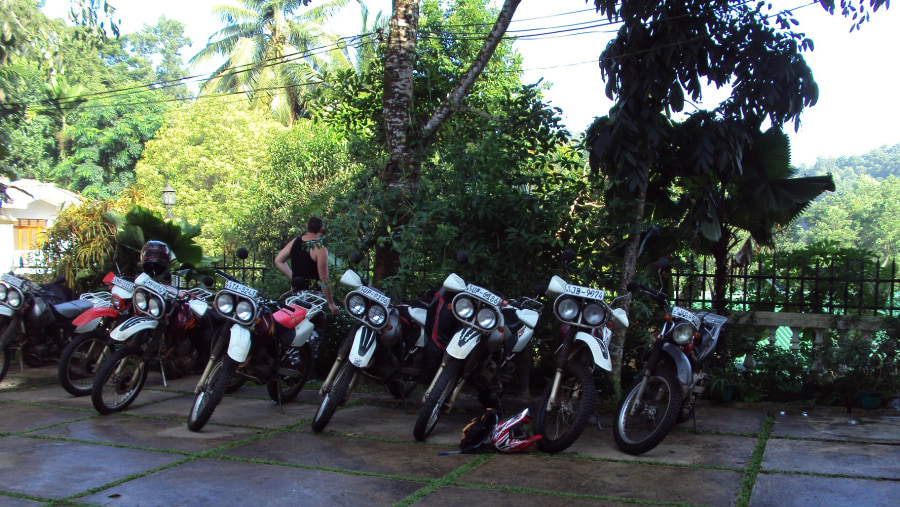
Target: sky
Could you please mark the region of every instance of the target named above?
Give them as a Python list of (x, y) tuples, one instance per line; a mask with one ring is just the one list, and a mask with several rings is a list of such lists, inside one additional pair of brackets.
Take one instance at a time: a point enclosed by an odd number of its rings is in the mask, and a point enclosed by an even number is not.
[[(800, 131), (794, 132), (793, 124), (786, 127), (791, 140), (792, 164), (812, 166), (820, 158), (861, 155), (877, 148), (900, 143), (900, 128), (891, 121), (900, 117), (900, 98), (896, 84), (900, 77), (900, 69), (894, 51), (900, 47), (900, 16), (897, 9), (880, 9), (860, 31), (849, 33), (850, 21), (838, 15), (830, 16), (818, 5), (807, 5), (809, 0), (771, 0), (776, 9), (792, 9), (800, 24), (795, 30), (806, 33), (814, 42), (816, 50), (803, 54), (819, 87), (819, 102), (802, 113)], [(604, 20), (583, 0), (523, 0), (514, 15), (508, 34), (542, 34), (528, 39), (521, 38), (514, 44), (524, 58), (524, 83), (542, 82), (553, 85), (545, 93), (545, 100), (562, 110), (563, 122), (571, 132), (582, 132), (596, 116), (606, 116), (612, 103), (604, 94), (605, 85), (598, 66), (598, 56), (615, 32), (616, 26), (599, 26)], [(213, 5), (230, 3), (234, 0), (109, 0), (116, 8), (122, 34), (138, 31), (145, 24), (154, 25), (161, 15), (183, 22), (194, 46), (182, 50), (185, 63), (202, 48), (212, 34), (224, 25), (210, 10)], [(335, 22), (341, 35), (352, 35), (359, 31), (359, 9), (351, 4)], [(68, 0), (46, 0), (44, 11), (49, 17), (65, 17)], [(371, 12), (390, 14), (391, 0), (366, 0)], [(193, 69), (192, 74), (209, 72), (213, 67)], [(714, 90), (705, 95), (711, 100), (718, 95)]]

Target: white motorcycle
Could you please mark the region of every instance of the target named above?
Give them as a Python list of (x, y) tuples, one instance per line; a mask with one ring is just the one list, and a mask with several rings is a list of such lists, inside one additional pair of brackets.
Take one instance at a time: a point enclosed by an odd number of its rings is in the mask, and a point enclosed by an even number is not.
[(312, 429), (317, 432), (323, 431), (339, 405), (345, 402), (353, 388), (359, 375), (365, 375), (387, 385), (391, 393), (397, 398), (406, 398), (416, 386), (423, 359), (422, 349), (425, 343), (424, 328), (427, 316), (426, 303), (417, 306), (401, 303), (393, 303), (389, 297), (377, 289), (367, 286), (359, 275), (349, 268), (340, 279), (341, 284), (354, 288), (344, 299), (346, 308), (351, 317), (360, 322), (341, 345), (336, 359), (320, 391), (324, 397), (312, 422)]
[(513, 377), (516, 355), (523, 351), (533, 335), (543, 305), (530, 297), (507, 301), (484, 288), (466, 283), (457, 274), (450, 274), (442, 286), (450, 292), (456, 293), (452, 300), (451, 305), (454, 315), (461, 325), (448, 343), (440, 366), (424, 397), (424, 402), (418, 414), (413, 433), (416, 440), (423, 441), (431, 433), (442, 414), (451, 410), (465, 382), (471, 383), (478, 392), (481, 403), (486, 406), (499, 404), (503, 383)]
[(624, 309), (612, 309), (605, 301), (605, 292), (597, 289), (568, 284), (558, 276), (553, 276), (546, 292), (548, 296), (557, 296), (554, 305), (554, 313), (566, 331), (557, 350), (558, 360), (553, 380), (544, 390), (534, 421), (534, 433), (542, 436), (537, 445), (542, 452), (556, 453), (568, 448), (579, 437), (594, 411), (596, 391), (593, 373), (595, 366), (607, 371), (613, 370), (609, 350), (612, 322), (627, 328), (628, 319)]

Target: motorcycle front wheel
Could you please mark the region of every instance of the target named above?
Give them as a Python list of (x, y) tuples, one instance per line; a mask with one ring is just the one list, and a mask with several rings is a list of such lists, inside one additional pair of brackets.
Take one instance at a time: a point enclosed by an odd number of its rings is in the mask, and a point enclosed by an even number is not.
[(100, 330), (95, 330), (88, 333), (78, 335), (73, 338), (60, 355), (58, 370), (58, 376), (62, 387), (73, 396), (85, 396), (90, 394), (94, 377), (100, 365), (112, 353), (111, 340), (107, 332)]
[(430, 435), (444, 410), (446, 402), (456, 387), (460, 376), (461, 361), (454, 359), (447, 363), (425, 400), (419, 411), (413, 433), (417, 441), (424, 441)]
[(647, 384), (642, 396), (638, 398), (641, 379), (636, 381), (618, 405), (613, 428), (614, 440), (621, 451), (637, 456), (656, 447), (674, 427), (682, 407), (682, 393), (680, 385), (674, 373), (667, 367), (659, 367), (648, 379)]
[(148, 373), (147, 365), (143, 360), (141, 348), (133, 346), (126, 346), (113, 353), (99, 368), (91, 389), (91, 397), (94, 408), (100, 413), (104, 415), (124, 410), (135, 400), (145, 383)]
[(7, 347), (0, 350), (0, 382), (4, 379), (8, 371), (10, 364), (12, 352), (11, 347)]
[(311, 348), (306, 345), (300, 348), (291, 347), (283, 354), (277, 374), (280, 379), (280, 395), (279, 391), (279, 382), (275, 379), (267, 381), (267, 390), (271, 400), (278, 402), (280, 397), (281, 403), (287, 403), (295, 399), (303, 388), (309, 376), (313, 362)]
[(189, 430), (196, 432), (200, 431), (210, 418), (215, 409), (222, 399), (227, 390), (236, 367), (236, 362), (227, 355), (214, 363), (189, 412), (187, 424)]
[(534, 432), (542, 437), (537, 443), (541, 451), (551, 453), (561, 452), (573, 444), (580, 436), (594, 411), (596, 390), (591, 370), (582, 364), (569, 364), (563, 373), (553, 407), (549, 406), (550, 397), (553, 386), (552, 382), (544, 390), (534, 422)]
[(349, 394), (349, 389), (351, 382), (359, 369), (348, 361), (343, 366), (334, 380), (329, 391), (327, 392), (318, 409), (312, 422), (312, 429), (316, 432), (322, 432), (327, 425), (339, 405), (343, 404)]

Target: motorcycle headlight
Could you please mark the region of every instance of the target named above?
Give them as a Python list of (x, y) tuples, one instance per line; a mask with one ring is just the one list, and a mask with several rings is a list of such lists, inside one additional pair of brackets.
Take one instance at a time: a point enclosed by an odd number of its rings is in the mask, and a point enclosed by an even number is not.
[(556, 306), (558, 317), (564, 321), (574, 321), (578, 315), (579, 309), (578, 302), (572, 298), (566, 298), (558, 301)]
[(592, 327), (600, 326), (604, 320), (606, 312), (602, 305), (595, 303), (589, 303), (584, 307), (583, 316), (584, 323)]
[(159, 318), (162, 314), (164, 310), (164, 305), (160, 299), (156, 297), (150, 297), (148, 300), (148, 308), (147, 313), (151, 316), (155, 318)]
[(681, 322), (675, 326), (671, 333), (672, 335), (672, 340), (679, 345), (684, 345), (690, 342), (693, 338), (693, 328), (688, 322)]
[(234, 311), (235, 303), (235, 295), (228, 293), (221, 293), (217, 295), (215, 302), (215, 306), (218, 312), (225, 316), (229, 315)]
[(374, 304), (369, 308), (367, 316), (370, 322), (375, 326), (379, 326), (383, 325), (387, 317), (387, 313), (382, 305)]
[(248, 323), (254, 319), (255, 315), (255, 305), (249, 300), (242, 299), (237, 302), (234, 318), (243, 323)]
[(141, 311), (148, 311), (148, 296), (146, 292), (141, 290), (135, 291), (133, 302), (136, 308)]
[(361, 318), (365, 314), (366, 310), (366, 299), (362, 296), (358, 294), (352, 294), (347, 300), (347, 309), (354, 317)]
[(8, 289), (6, 285), (2, 284), (0, 284), (0, 302), (4, 302), (7, 298)]
[(497, 313), (491, 308), (487, 307), (480, 309), (477, 315), (477, 320), (478, 326), (484, 329), (493, 329), (497, 325), (498, 319)]
[(468, 297), (457, 297), (453, 304), (453, 310), (458, 317), (465, 320), (471, 318), (474, 312), (474, 303), (472, 299)]
[(21, 307), (24, 302), (24, 298), (22, 293), (18, 290), (14, 289), (9, 289), (6, 295), (6, 304), (12, 308), (17, 309)]

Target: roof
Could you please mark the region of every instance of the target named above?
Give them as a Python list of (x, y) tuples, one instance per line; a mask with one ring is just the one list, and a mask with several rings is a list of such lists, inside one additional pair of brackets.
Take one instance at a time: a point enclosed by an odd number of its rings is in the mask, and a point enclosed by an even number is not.
[(7, 191), (9, 201), (0, 205), (1, 208), (20, 209), (27, 209), (30, 204), (36, 201), (42, 201), (55, 207), (62, 209), (72, 205), (80, 204), (83, 200), (81, 196), (74, 192), (56, 187), (54, 184), (42, 182), (31, 179), (22, 179), (10, 182), (4, 181), (8, 186)]

